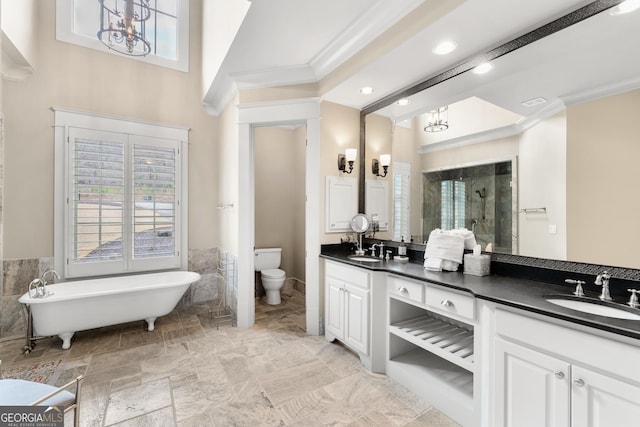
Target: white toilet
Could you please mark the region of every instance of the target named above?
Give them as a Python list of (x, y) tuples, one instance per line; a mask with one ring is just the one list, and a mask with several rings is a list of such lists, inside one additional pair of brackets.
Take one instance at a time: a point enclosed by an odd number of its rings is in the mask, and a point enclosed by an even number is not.
[(255, 254), (254, 267), (256, 271), (260, 271), (262, 284), (266, 292), (267, 300), (267, 304), (272, 305), (277, 305), (281, 303), (280, 291), (286, 278), (286, 272), (278, 268), (281, 262), (281, 248), (263, 248), (261, 249), (255, 249)]

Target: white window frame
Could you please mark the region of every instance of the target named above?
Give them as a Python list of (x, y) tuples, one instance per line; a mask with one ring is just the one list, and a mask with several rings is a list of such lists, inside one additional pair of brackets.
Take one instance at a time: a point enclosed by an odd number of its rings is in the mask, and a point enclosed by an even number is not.
[[(55, 144), (54, 213), (54, 268), (66, 278), (97, 276), (172, 269), (186, 270), (188, 266), (188, 136), (189, 128), (79, 112), (54, 107)], [(72, 128), (84, 129), (125, 135), (133, 142), (150, 138), (158, 141), (158, 145), (167, 144), (177, 147), (178, 151), (176, 166), (176, 196), (175, 243), (177, 253), (175, 258), (156, 258), (135, 261), (131, 263), (127, 260), (119, 264), (103, 263), (71, 264), (72, 246), (70, 242), (73, 230), (69, 216), (71, 211), (68, 197), (71, 183), (69, 177), (70, 160), (69, 133)]]
[[(92, 38), (78, 34), (73, 31), (74, 25), (74, 12), (73, 8), (74, 0), (56, 0), (56, 40), (65, 42), (128, 58), (180, 71), (189, 72), (189, 0), (178, 0), (177, 31), (176, 37), (177, 59), (175, 60), (150, 54), (146, 56), (128, 56), (113, 51), (106, 46), (96, 37)], [(86, 1), (93, 1), (97, 4), (97, 0), (83, 0)], [(96, 33), (98, 30), (98, 23), (96, 23)]]
[[(403, 236), (406, 242), (411, 240), (410, 222), (411, 204), (410, 190), (411, 188), (411, 164), (406, 162), (401, 162), (393, 161), (392, 188), (393, 223), (392, 221), (393, 233), (392, 240), (399, 242)], [(396, 176), (406, 179), (406, 185), (400, 184), (401, 197), (396, 197), (398, 190), (397, 185)], [(403, 207), (399, 213), (396, 209), (396, 206), (399, 201)]]

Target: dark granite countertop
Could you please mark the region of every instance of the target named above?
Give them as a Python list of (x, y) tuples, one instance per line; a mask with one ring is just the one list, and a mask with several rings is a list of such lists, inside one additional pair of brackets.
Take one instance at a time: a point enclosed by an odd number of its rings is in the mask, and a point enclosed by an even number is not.
[[(625, 320), (590, 314), (558, 306), (545, 300), (544, 296), (557, 295), (572, 298), (573, 286), (564, 284), (552, 284), (515, 277), (492, 275), (481, 277), (455, 272), (435, 272), (424, 269), (422, 263), (416, 260), (403, 263), (390, 260), (373, 263), (355, 261), (348, 258), (352, 254), (347, 246), (341, 245), (323, 245), (320, 257), (373, 271), (380, 271), (419, 280), (470, 293), (474, 297), (582, 325), (640, 340), (640, 320)], [(627, 309), (640, 315), (640, 309), (633, 309), (618, 303), (618, 308)], [(586, 297), (598, 297), (588, 293)]]

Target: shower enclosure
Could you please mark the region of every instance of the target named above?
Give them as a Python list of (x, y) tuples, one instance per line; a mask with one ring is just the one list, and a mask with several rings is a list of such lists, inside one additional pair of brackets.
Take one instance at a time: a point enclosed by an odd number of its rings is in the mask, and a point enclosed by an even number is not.
[(478, 243), (485, 249), (487, 244), (491, 244), (495, 252), (512, 253), (513, 220), (512, 169), (512, 161), (423, 173), (423, 240), (427, 240), (430, 232), (437, 228), (444, 229), (465, 228), (474, 231)]

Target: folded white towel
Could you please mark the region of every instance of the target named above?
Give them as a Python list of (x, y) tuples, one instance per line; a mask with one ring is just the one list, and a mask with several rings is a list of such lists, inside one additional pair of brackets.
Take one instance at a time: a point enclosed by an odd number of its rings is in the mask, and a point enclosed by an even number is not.
[(431, 271), (442, 271), (442, 265), (443, 261), (441, 259), (435, 258), (426, 258), (424, 262), (424, 268)]
[(442, 269), (446, 271), (457, 271), (459, 267), (460, 264), (452, 261), (443, 261), (442, 264)]
[(435, 258), (461, 263), (464, 250), (465, 239), (461, 235), (437, 229), (431, 232), (426, 247), (425, 254), (425, 258)]
[(457, 234), (462, 236), (465, 240), (464, 245), (464, 249), (473, 250), (477, 243), (473, 232), (465, 228), (460, 228), (452, 230), (451, 229), (451, 233)]

